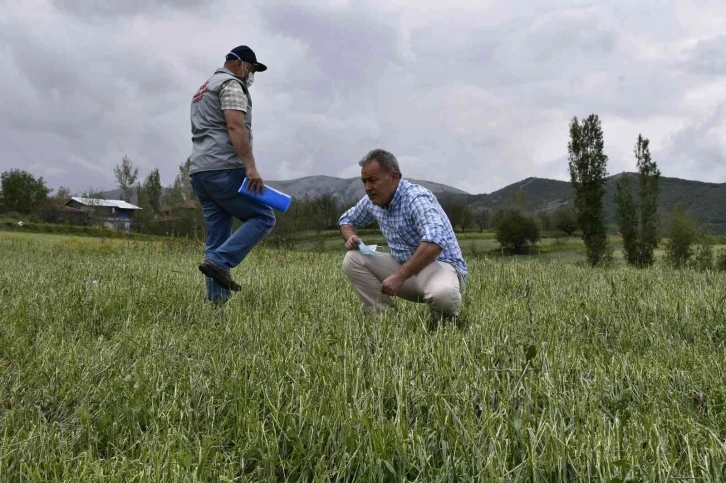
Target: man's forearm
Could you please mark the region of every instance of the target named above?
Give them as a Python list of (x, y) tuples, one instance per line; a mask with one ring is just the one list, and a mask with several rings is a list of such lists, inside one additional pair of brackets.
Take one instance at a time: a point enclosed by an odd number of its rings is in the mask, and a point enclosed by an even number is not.
[(340, 231), (345, 241), (349, 240), (351, 236), (353, 236), (357, 235), (357, 231), (354, 226), (345, 224), (344, 224), (340, 226)]
[(425, 242), (421, 242), (413, 256), (398, 269), (397, 274), (406, 280), (417, 274), (427, 266), (436, 260), (442, 250), (440, 246), (434, 243)]
[(228, 130), (232, 144), (237, 154), (247, 169), (255, 168), (256, 166), (251, 147), (249, 133), (246, 127), (247, 126), (239, 128), (229, 128)]

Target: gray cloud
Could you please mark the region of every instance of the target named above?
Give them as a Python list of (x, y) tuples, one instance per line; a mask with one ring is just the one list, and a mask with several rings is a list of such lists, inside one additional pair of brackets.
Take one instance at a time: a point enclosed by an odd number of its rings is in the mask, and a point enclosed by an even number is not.
[(190, 9), (203, 6), (205, 3), (198, 0), (52, 0), (52, 5), (62, 11), (84, 19), (95, 19), (99, 17), (108, 17), (117, 18), (120, 16), (135, 16), (142, 15), (149, 12), (158, 12), (159, 10), (184, 9)]
[(321, 75), (341, 85), (345, 89), (356, 89), (376, 77), (389, 62), (403, 62), (404, 54), (401, 49), (404, 43), (400, 26), (400, 15), (384, 15), (377, 12), (364, 2), (352, 2), (344, 8), (324, 8), (318, 5), (308, 3), (291, 5), (283, 3), (271, 3), (262, 8), (262, 18), (270, 32), (282, 32), (285, 36), (297, 39), (307, 47), (307, 60), (315, 65)]
[(690, 53), (690, 57), (686, 65), (693, 73), (708, 76), (722, 76), (726, 74), (726, 35), (721, 35), (711, 38), (699, 40)]
[(723, 139), (726, 132), (726, 102), (722, 102), (705, 118), (690, 124), (672, 134), (669, 139), (667, 146), (662, 154), (682, 177), (689, 177), (689, 173), (698, 172), (704, 175), (703, 179), (709, 181), (719, 180), (726, 176), (726, 144)]
[(188, 108), (192, 94), (221, 63), (226, 50), (241, 43), (251, 45), (271, 70), (259, 75), (252, 91), (255, 104), (255, 152), (264, 177), (280, 179), (318, 174), (357, 176), (357, 160), (371, 148), (384, 147), (397, 155), (407, 176), (446, 183), (473, 192), (487, 192), (529, 176), (566, 177), (568, 120), (597, 112), (603, 121), (611, 174), (633, 168), (632, 146), (639, 132), (650, 138), (663, 174), (702, 179), (724, 176), (721, 142), (725, 121), (718, 106), (726, 100), (721, 79), (724, 41), (716, 18), (726, 10), (719, 2), (670, 0), (665, 3), (591, 2), (555, 0), (544, 6), (532, 0), (518, 0), (489, 6), (458, 0), (424, 9), (412, 1), (331, 2), (322, 0), (300, 3), (253, 0), (241, 7), (230, 0), (204, 3), (187, 0), (159, 0), (150, 2), (38, 1), (25, 7), (0, 6), (0, 161), (0, 171), (20, 166), (46, 178), (52, 186), (66, 185), (78, 190), (92, 186), (113, 187), (112, 168), (126, 154), (146, 173), (157, 166), (168, 184), (190, 151)]

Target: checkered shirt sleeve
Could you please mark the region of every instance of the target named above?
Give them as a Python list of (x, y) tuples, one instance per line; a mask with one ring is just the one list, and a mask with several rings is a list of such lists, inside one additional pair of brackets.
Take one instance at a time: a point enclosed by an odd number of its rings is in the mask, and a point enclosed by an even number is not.
[(355, 206), (351, 208), (342, 215), (338, 221), (338, 225), (351, 225), (355, 227), (363, 227), (370, 224), (374, 221), (374, 216), (370, 199), (366, 196), (359, 201)]
[(416, 196), (411, 202), (409, 206), (411, 219), (421, 235), (421, 242), (425, 242), (437, 244), (443, 249), (446, 244), (446, 228), (436, 205), (432, 199), (434, 195), (428, 195), (422, 194)]
[(244, 112), (247, 112), (248, 106), (248, 98), (238, 81), (230, 80), (225, 83), (220, 91), (221, 110), (236, 110)]

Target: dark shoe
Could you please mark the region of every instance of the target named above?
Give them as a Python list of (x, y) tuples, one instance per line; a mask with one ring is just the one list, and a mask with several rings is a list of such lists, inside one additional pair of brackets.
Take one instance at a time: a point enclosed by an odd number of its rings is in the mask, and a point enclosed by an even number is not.
[(199, 266), (199, 270), (205, 275), (213, 279), (221, 286), (226, 289), (234, 291), (241, 291), (241, 286), (232, 280), (230, 273), (205, 260)]

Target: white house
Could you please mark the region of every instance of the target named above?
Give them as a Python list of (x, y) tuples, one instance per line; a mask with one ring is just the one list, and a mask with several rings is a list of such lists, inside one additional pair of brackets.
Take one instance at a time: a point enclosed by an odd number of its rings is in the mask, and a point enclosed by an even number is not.
[(133, 215), (135, 211), (143, 209), (139, 207), (121, 200), (108, 200), (89, 198), (72, 197), (66, 204), (66, 206), (88, 212), (91, 217), (99, 221), (105, 226), (111, 229), (117, 229), (126, 231), (130, 231), (133, 225)]

